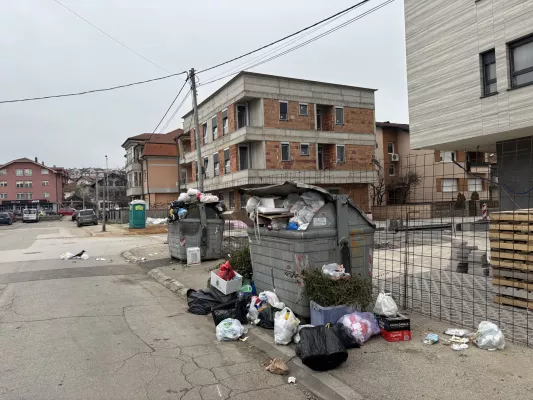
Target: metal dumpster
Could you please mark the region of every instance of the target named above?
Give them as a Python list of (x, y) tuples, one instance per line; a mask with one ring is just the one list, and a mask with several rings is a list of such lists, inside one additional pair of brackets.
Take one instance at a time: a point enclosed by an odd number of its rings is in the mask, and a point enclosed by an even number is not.
[(295, 182), (287, 182), (283, 184), (253, 189), (242, 189), (243, 193), (253, 196), (276, 196), (285, 197), (291, 193), (302, 193), (309, 190), (316, 191), (323, 196), (326, 203), (314, 216), (306, 231), (275, 230), (269, 231), (264, 228), (249, 228), (248, 232), (255, 285), (258, 291), (274, 290), (280, 299), (297, 314), (303, 317), (310, 317), (309, 300), (304, 292), (302, 281), (296, 277), (303, 269), (320, 268), (325, 264), (335, 262), (344, 265), (345, 269), (353, 275), (371, 279), (375, 226), (366, 216), (364, 212), (345, 195), (333, 195), (321, 188)]
[(200, 252), (201, 260), (217, 259), (222, 257), (222, 250), (224, 227), (224, 220), (220, 219), (218, 215), (214, 209), (207, 207), (202, 203), (189, 206), (187, 218), (168, 223), (168, 236), (169, 252), (171, 257), (183, 261), (187, 261), (187, 248), (196, 247), (200, 247)]

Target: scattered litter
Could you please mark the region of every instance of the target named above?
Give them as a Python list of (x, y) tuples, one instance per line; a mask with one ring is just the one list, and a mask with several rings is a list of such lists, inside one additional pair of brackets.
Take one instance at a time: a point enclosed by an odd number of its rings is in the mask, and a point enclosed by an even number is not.
[(274, 358), (266, 368), (266, 371), (268, 371), (274, 374), (283, 375), (289, 374), (289, 370), (287, 365), (285, 361), (279, 358)]
[[(96, 258), (96, 261), (106, 261), (106, 259), (104, 258)], [(125, 260), (128, 262), (130, 262), (130, 260)]]
[(423, 344), (434, 344), (439, 342), (439, 337), (437, 334), (433, 333), (428, 333), (423, 341)]
[(389, 317), (395, 317), (398, 313), (398, 308), (395, 302), (390, 293), (385, 293), (383, 288), (377, 298), (373, 312), (379, 315), (383, 315)]
[(248, 336), (247, 336), (243, 338), (239, 338), (239, 340), (244, 342), (248, 340)]
[(475, 335), (474, 343), (480, 348), (488, 350), (493, 351), (498, 349), (503, 350), (505, 346), (505, 341), (504, 336), (502, 332), (498, 326), (493, 323), (486, 321), (482, 321), (479, 325), (477, 331)]
[(89, 258), (88, 254), (87, 253), (83, 253), (80, 258), (83, 260), (88, 260)]
[(242, 336), (247, 333), (247, 329), (243, 327), (239, 321), (235, 319), (228, 318), (219, 323), (216, 328), (216, 337), (218, 341), (225, 341), (238, 340)]
[(273, 307), (277, 308), (281, 310), (281, 309), (285, 308), (285, 304), (282, 302), (280, 302), (278, 296), (273, 292), (269, 291), (266, 291), (259, 293), (259, 299), (263, 302), (267, 302)]
[(85, 250), (82, 250), (82, 251), (74, 255), (73, 258), (80, 258), (85, 252)]
[(154, 253), (154, 255), (158, 255), (158, 253)]
[(288, 345), (297, 331), (300, 322), (299, 320), (290, 309), (286, 307), (280, 312), (275, 312), (274, 329), (274, 338), (276, 344), (284, 345)]
[(73, 254), (69, 252), (67, 252), (60, 255), (60, 257), (61, 260), (71, 260), (69, 259), (73, 258)]
[(145, 261), (147, 259), (145, 257), (141, 257), (140, 259), (141, 261)]
[(472, 336), (473, 333), (468, 330), (465, 329), (449, 328), (443, 333), (450, 336), (460, 337), (461, 338), (468, 337)]
[(332, 263), (324, 265), (323, 264), (321, 271), (324, 275), (330, 276), (332, 280), (338, 280), (344, 278), (349, 278), (351, 275), (345, 272), (343, 265), (340, 265), (336, 263)]
[(154, 218), (148, 217), (146, 220), (146, 224), (149, 225), (159, 225), (166, 224), (167, 222), (167, 218)]
[(464, 344), (457, 344), (455, 343), (451, 345), (451, 349), (455, 351), (459, 351), (468, 349), (469, 346), (468, 345), (463, 343)]
[(288, 383), (291, 384), (291, 383), (294, 384), (296, 383), (296, 378), (294, 377), (288, 377)]

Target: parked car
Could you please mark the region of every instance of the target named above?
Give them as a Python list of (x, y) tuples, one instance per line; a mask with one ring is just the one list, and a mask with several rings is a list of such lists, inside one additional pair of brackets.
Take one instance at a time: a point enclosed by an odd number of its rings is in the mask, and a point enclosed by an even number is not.
[(23, 224), (25, 222), (38, 222), (39, 220), (39, 212), (35, 209), (24, 209), (23, 211), (22, 220)]
[(16, 222), (17, 221), (17, 217), (14, 212), (10, 211), (4, 211), (11, 217), (12, 221), (12, 222)]
[(13, 221), (12, 217), (6, 212), (0, 212), (0, 224), (3, 224), (12, 225)]
[(77, 226), (80, 227), (84, 225), (98, 225), (98, 222), (96, 214), (93, 210), (81, 210), (77, 212), (76, 222), (77, 220)]
[(68, 216), (73, 215), (73, 214), (76, 210), (73, 208), (68, 207), (64, 208), (60, 208), (58, 212), (58, 215), (64, 216)]
[(71, 217), (72, 221), (76, 221), (78, 215), (80, 211), (79, 210), (75, 210), (72, 215)]

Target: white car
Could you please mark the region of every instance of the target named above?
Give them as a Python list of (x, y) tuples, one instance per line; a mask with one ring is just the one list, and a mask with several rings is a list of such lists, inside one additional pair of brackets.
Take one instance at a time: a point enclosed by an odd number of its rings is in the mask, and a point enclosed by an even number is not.
[(23, 224), (25, 222), (38, 222), (39, 220), (39, 214), (37, 210), (35, 209), (24, 209), (23, 211), (22, 220)]

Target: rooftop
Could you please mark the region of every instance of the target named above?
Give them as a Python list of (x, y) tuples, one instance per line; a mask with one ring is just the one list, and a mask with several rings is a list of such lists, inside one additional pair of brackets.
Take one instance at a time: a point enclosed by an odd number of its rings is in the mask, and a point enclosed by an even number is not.
[(384, 122), (376, 122), (376, 127), (385, 128), (393, 128), (409, 131), (409, 124), (391, 123), (390, 121), (386, 121)]

